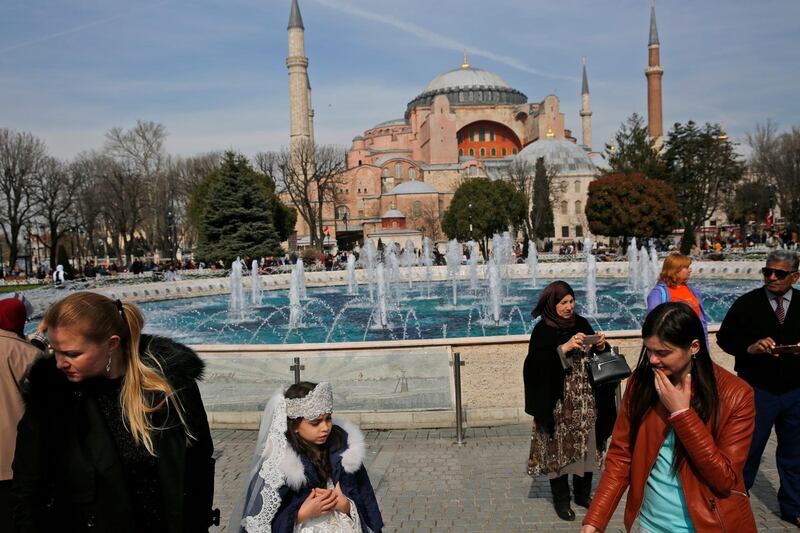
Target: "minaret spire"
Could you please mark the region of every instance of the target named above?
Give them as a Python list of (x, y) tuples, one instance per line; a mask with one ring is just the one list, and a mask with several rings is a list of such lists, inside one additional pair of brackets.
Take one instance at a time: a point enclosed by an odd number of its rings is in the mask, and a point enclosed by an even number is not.
[(586, 149), (591, 151), (592, 145), (592, 130), (591, 119), (592, 113), (590, 103), (590, 98), (587, 73), (586, 68), (586, 57), (583, 58), (582, 74), (581, 109), (579, 115), (581, 116), (583, 144)]
[(660, 149), (663, 145), (662, 87), (663, 68), (660, 64), (660, 44), (657, 30), (655, 10), (655, 0), (651, 0), (650, 31), (648, 49), (648, 67), (645, 72), (647, 78), (648, 100), (648, 131), (650, 139), (654, 142), (656, 147)]
[(311, 89), (307, 69), (309, 61), (305, 55), (304, 44), (304, 27), (299, 7), (298, 0), (292, 0), (288, 28), (288, 56), (286, 60), (289, 82), (290, 130), (290, 149), (295, 150), (302, 141), (313, 141), (313, 111), (311, 101)]
[(463, 62), (461, 66), (462, 69), (465, 69), (470, 68), (470, 65), (468, 61), (467, 51), (465, 47), (464, 51), (464, 55)]

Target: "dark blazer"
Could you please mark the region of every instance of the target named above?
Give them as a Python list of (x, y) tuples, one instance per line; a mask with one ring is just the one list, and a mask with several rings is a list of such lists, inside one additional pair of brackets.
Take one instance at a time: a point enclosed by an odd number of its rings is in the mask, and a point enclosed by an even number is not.
[[(19, 426), (14, 471), (15, 521), (20, 532), (69, 532), (90, 531), (135, 533), (135, 523), (121, 463), (112, 434), (96, 400), (91, 394), (92, 380), (72, 384), (56, 367), (54, 357), (40, 359), (30, 370), (25, 391), (26, 411)], [(166, 420), (165, 429), (154, 433), (154, 445), (157, 456), (163, 516), (168, 533), (183, 533), (207, 531), (211, 521), (214, 475), (213, 446), (205, 411), (196, 381), (201, 378), (204, 364), (192, 350), (169, 339), (142, 335), (141, 348), (157, 357), (168, 380), (179, 396), (186, 420), (194, 439), (188, 439), (174, 412), (157, 412), (154, 419)], [(146, 355), (142, 361), (153, 363)]]
[(800, 342), (800, 291), (793, 288), (791, 301), (783, 325), (780, 324), (763, 287), (759, 287), (739, 297), (731, 307), (725, 317), (717, 334), (717, 343), (727, 353), (735, 357), (735, 369), (739, 376), (753, 386), (775, 393), (781, 393), (800, 387), (800, 355), (783, 355), (776, 357), (765, 354), (748, 354), (746, 348), (761, 338), (770, 337), (778, 344), (795, 344)]
[[(590, 335), (595, 333), (588, 321), (578, 314), (575, 327), (568, 329), (558, 329), (548, 325), (541, 319), (534, 328), (530, 338), (528, 354), (524, 362), (523, 373), (525, 392), (525, 412), (533, 417), (537, 425), (552, 435), (555, 428), (553, 413), (557, 401), (563, 399), (564, 381), (568, 371), (564, 370), (557, 351), (558, 346), (568, 341), (571, 336), (579, 332)], [(611, 434), (616, 415), (616, 410), (614, 394), (615, 386), (604, 386), (594, 389), (598, 415), (596, 426), (596, 440), (598, 447), (602, 446)]]

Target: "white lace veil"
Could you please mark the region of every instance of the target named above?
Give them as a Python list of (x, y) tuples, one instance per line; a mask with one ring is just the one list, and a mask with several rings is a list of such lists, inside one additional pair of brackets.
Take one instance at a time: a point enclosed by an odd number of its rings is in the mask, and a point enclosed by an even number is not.
[(232, 512), (228, 532), (238, 533), (244, 529), (248, 533), (271, 533), (271, 522), (281, 503), (277, 490), (286, 482), (277, 466), (283, 458), (289, 445), (285, 437), (287, 427), (286, 404), (283, 391), (278, 389), (272, 396), (266, 405), (263, 413), (255, 453), (250, 465), (243, 494)]

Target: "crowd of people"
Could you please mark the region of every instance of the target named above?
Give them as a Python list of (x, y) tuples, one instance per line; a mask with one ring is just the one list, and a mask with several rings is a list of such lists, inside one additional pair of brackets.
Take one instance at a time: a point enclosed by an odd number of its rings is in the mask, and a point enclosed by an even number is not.
[[(588, 508), (580, 532), (604, 531), (626, 490), (624, 525), (629, 531), (636, 520), (644, 533), (678, 533), (698, 531), (752, 532), (757, 530), (748, 493), (755, 480), (767, 440), (774, 427), (777, 437), (778, 501), (783, 519), (800, 528), (800, 306), (797, 288), (799, 260), (796, 252), (780, 249), (770, 253), (762, 270), (764, 285), (737, 298), (715, 336), (720, 348), (735, 359), (735, 375), (712, 361), (702, 295), (690, 285), (691, 259), (677, 254), (666, 257), (659, 281), (648, 297), (648, 311), (641, 330), (642, 350), (617, 408), (615, 382), (598, 384), (587, 362), (609, 351), (607, 338), (576, 312), (575, 292), (567, 282), (555, 281), (543, 290), (532, 313), (536, 319), (523, 369), (525, 411), (533, 418), (527, 473), (549, 479), (555, 513), (566, 522), (576, 519), (571, 503)], [(142, 333), (145, 319), (137, 306), (90, 292), (74, 292), (51, 306), (30, 338), (23, 334), (29, 310), (20, 296), (0, 301), (0, 532), (199, 532), (221, 522), (214, 506), (214, 447), (199, 387), (205, 364), (191, 348), (166, 338)], [(229, 532), (380, 532), (384, 522), (364, 464), (366, 444), (357, 426), (335, 417), (331, 384), (300, 382), (276, 392), (265, 406), (253, 459), (245, 476), (245, 489), (230, 517)], [(591, 484), (596, 473), (601, 478), (593, 497)]]

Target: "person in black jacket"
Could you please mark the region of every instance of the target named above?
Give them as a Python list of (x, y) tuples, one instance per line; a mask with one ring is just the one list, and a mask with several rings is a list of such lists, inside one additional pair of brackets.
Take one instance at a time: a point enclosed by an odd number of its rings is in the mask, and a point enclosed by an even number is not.
[(738, 375), (753, 387), (755, 393), (756, 425), (748, 458), (744, 468), (745, 485), (749, 490), (754, 482), (762, 455), (774, 425), (778, 444), (776, 458), (776, 464), (780, 480), (778, 499), (781, 514), (784, 519), (800, 527), (800, 346), (780, 354), (772, 352), (776, 345), (797, 345), (800, 341), (800, 292), (791, 286), (800, 279), (798, 271), (800, 260), (795, 252), (787, 250), (775, 250), (769, 254), (763, 269), (764, 285), (745, 294), (736, 300), (725, 317), (717, 334), (717, 343), (727, 353), (735, 357), (735, 369)]
[(213, 444), (197, 382), (202, 376), (204, 364), (192, 350), (169, 339), (141, 334), (143, 318), (137, 307), (93, 293), (77, 292), (50, 307), (44, 318), (52, 356), (38, 360), (27, 376), (24, 393), (26, 411), (18, 427), (17, 448), (13, 464), (15, 505), (14, 518), (19, 532), (75, 532), (79, 531), (177, 533), (207, 531), (213, 520), (212, 506), (214, 475)]
[(573, 521), (576, 515), (570, 506), (569, 474), (573, 474), (573, 488), (576, 504), (588, 508), (591, 502), (592, 473), (598, 470), (602, 449), (611, 432), (616, 415), (614, 388), (610, 386), (593, 389), (590, 383), (586, 363), (589, 352), (602, 352), (606, 350), (605, 337), (601, 332), (592, 346), (586, 342), (587, 336), (596, 334), (588, 321), (575, 313), (575, 298), (573, 289), (564, 281), (555, 281), (542, 291), (532, 316), (542, 318), (533, 329), (523, 370), (525, 393), (525, 412), (534, 417), (528, 468), (529, 476), (548, 474), (556, 513), (562, 520)]

